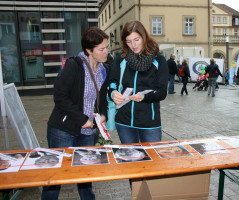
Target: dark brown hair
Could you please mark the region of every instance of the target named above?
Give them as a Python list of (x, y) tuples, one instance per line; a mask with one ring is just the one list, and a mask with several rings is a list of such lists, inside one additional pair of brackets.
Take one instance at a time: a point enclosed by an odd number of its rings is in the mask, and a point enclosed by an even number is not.
[(137, 33), (142, 37), (143, 41), (143, 53), (152, 55), (153, 52), (156, 55), (160, 54), (159, 53), (159, 48), (157, 42), (152, 38), (150, 36), (145, 28), (142, 23), (136, 20), (133, 21), (130, 21), (126, 23), (121, 34), (121, 38), (122, 48), (123, 52), (122, 57), (125, 57), (127, 54), (129, 50), (129, 48), (127, 44), (126, 43), (126, 37), (132, 33), (132, 32), (136, 32)]
[(95, 47), (100, 44), (101, 44), (104, 39), (108, 39), (109, 37), (106, 33), (97, 27), (89, 27), (84, 33), (81, 40), (82, 46), (82, 48), (86, 56), (90, 56), (89, 55), (86, 50), (86, 49), (90, 49), (92, 52), (94, 48)]

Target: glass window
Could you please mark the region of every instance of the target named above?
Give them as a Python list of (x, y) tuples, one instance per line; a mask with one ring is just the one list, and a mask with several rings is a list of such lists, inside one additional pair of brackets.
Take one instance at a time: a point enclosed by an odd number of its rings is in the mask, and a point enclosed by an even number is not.
[(223, 31), (223, 35), (227, 35), (227, 29), (224, 28)]
[(215, 17), (213, 15), (212, 20), (213, 25), (215, 22)]
[(152, 20), (152, 35), (162, 35), (162, 18), (160, 17), (153, 17)]
[(238, 29), (235, 29), (234, 31), (234, 35), (237, 36), (238, 36)]
[(122, 6), (122, 0), (119, 0), (119, 8), (123, 7)]
[(217, 17), (217, 23), (220, 24), (221, 22), (221, 17)]
[(185, 34), (188, 35), (193, 35), (194, 33), (194, 18), (185, 18), (184, 20), (184, 24)]
[(226, 24), (227, 24), (227, 17), (223, 17), (223, 23)]
[(113, 13), (117, 12), (116, 11), (116, 5), (115, 0), (113, 0)]
[(43, 63), (42, 50), (42, 46), (40, 28), (40, 13), (38, 12), (18, 12), (19, 33), (21, 49), (21, 56), (23, 71), (23, 80), (27, 82), (29, 82), (39, 80), (43, 80), (44, 76)]
[(13, 12), (0, 12), (0, 42), (2, 67), (3, 79), (4, 83), (16, 82), (20, 82), (20, 74), (18, 58), (16, 37), (15, 26), (15, 17)]
[(235, 25), (239, 25), (239, 18), (235, 18)]
[[(66, 57), (70, 57), (73, 56), (78, 55), (79, 52), (82, 51), (81, 42), (81, 38), (83, 33), (88, 27), (88, 26), (85, 13), (83, 12), (68, 12), (64, 15), (69, 17), (65, 17), (65, 24), (67, 31), (66, 51), (67, 53)], [(68, 37), (69, 33), (71, 35), (70, 38)], [(91, 24), (94, 25), (95, 25), (95, 23)]]
[(111, 7), (110, 3), (108, 7), (109, 13), (109, 18), (111, 18)]
[(107, 10), (105, 8), (105, 22), (107, 22)]

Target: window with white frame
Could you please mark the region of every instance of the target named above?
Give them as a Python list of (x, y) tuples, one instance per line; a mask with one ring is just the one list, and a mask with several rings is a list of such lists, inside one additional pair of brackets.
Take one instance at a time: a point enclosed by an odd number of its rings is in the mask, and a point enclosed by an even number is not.
[(227, 17), (223, 17), (223, 23), (226, 24), (227, 24)]
[(227, 29), (224, 28), (223, 31), (223, 35), (227, 35)]
[(220, 24), (221, 22), (221, 17), (217, 17), (217, 23)]
[(235, 25), (239, 25), (239, 18), (235, 18)]
[(234, 35), (237, 36), (238, 36), (238, 29), (235, 29), (234, 31)]
[(153, 17), (152, 20), (152, 35), (162, 35), (162, 17)]
[(213, 35), (217, 34), (216, 33), (216, 31), (214, 27), (213, 29)]
[(213, 25), (215, 22), (215, 17), (213, 15), (212, 20)]
[(193, 35), (194, 33), (194, 18), (189, 17), (185, 17), (187, 18), (184, 18), (184, 34), (189, 35)]

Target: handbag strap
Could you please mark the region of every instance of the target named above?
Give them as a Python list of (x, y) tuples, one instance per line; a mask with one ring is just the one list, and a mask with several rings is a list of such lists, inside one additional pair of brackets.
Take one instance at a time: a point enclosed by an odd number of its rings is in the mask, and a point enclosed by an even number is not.
[(100, 100), (99, 95), (99, 91), (94, 77), (91, 67), (90, 68), (89, 64), (85, 58), (81, 56), (78, 57), (82, 58), (88, 69), (88, 71), (89, 71), (94, 84), (96, 90), (97, 96), (97, 106), (99, 109), (99, 102)]

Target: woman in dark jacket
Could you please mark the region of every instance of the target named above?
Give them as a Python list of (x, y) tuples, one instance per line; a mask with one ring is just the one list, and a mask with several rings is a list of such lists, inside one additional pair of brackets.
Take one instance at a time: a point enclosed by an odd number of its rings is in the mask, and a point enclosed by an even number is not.
[[(116, 56), (110, 78), (110, 85), (109, 96), (117, 105), (121, 105), (125, 99), (122, 95), (127, 88), (133, 88), (132, 95), (128, 97), (131, 101), (127, 103), (118, 109), (115, 119), (116, 123), (116, 127), (122, 144), (130, 143), (161, 141), (161, 133), (160, 104), (159, 102), (165, 99), (167, 95), (168, 73), (167, 63), (165, 59), (159, 52), (158, 44), (151, 38), (142, 24), (138, 21), (130, 21), (125, 24), (121, 36), (123, 53)], [(120, 75), (122, 67), (125, 67), (122, 79), (122, 94), (118, 91), (120, 81)]]
[(188, 66), (187, 59), (183, 59), (182, 64), (184, 73), (184, 77), (182, 77), (183, 86), (181, 90), (181, 94), (182, 96), (185, 91), (186, 95), (188, 95), (187, 87), (188, 79), (191, 78), (190, 73), (189, 67)]
[(213, 98), (214, 97), (215, 97), (216, 81), (219, 74), (222, 78), (223, 76), (220, 71), (217, 64), (215, 64), (214, 59), (210, 59), (210, 65), (207, 66), (205, 70), (206, 73), (209, 73), (208, 84), (208, 95), (209, 97), (211, 93)]
[[(109, 70), (102, 64), (107, 60), (108, 50), (108, 36), (103, 31), (96, 27), (91, 27), (83, 34), (82, 43), (83, 52), (79, 53), (80, 57), (71, 58), (67, 60), (64, 68), (57, 78), (54, 85), (54, 98), (55, 106), (48, 122), (47, 136), (49, 148), (71, 147), (82, 146), (93, 146), (96, 131), (93, 123), (95, 108), (97, 104), (97, 109), (101, 115), (101, 122), (105, 124), (107, 109), (107, 94), (108, 78)], [(42, 196), (42, 200), (57, 200), (60, 190), (60, 185), (55, 186), (48, 186), (43, 188)], [(81, 199), (94, 200), (95, 196), (92, 190), (91, 183), (86, 183), (82, 184), (77, 184), (79, 194)], [(99, 103), (96, 103), (98, 93), (90, 73), (91, 71), (92, 73), (99, 91)], [(89, 69), (87, 66), (88, 63)]]

